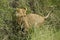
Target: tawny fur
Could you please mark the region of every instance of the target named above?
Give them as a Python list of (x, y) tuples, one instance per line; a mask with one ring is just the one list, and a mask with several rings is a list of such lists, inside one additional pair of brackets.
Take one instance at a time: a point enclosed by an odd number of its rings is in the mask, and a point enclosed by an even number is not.
[(22, 23), (23, 23), (25, 28), (27, 29), (33, 27), (38, 27), (42, 24), (44, 23), (46, 17), (47, 19), (49, 15), (49, 14), (45, 17), (35, 14), (30, 13), (32, 14), (26, 14), (27, 9), (20, 9), (18, 8), (16, 12), (17, 21), (19, 25)]

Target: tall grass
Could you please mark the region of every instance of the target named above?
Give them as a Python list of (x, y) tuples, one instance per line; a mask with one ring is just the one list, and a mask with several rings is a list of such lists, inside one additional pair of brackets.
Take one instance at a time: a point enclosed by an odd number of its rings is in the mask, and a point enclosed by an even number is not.
[[(17, 1), (18, 2), (18, 5), (17, 6), (14, 4), (13, 5), (15, 5), (17, 7), (15, 8), (12, 6), (12, 3), (15, 3), (13, 2), (14, 0), (0, 0), (0, 40), (60, 40), (60, 0), (19, 0)], [(51, 6), (55, 6), (55, 8), (48, 19), (45, 21), (45, 24), (43, 25), (40, 28), (32, 28), (31, 30), (29, 30), (29, 32), (26, 33), (21, 31), (20, 26), (17, 24), (15, 19), (16, 17), (15, 17), (15, 10), (16, 8), (21, 8), (22, 6), (23, 8), (27, 8), (27, 14), (31, 13), (32, 12), (40, 15), (41, 14), (43, 16), (47, 14), (47, 11), (50, 11), (52, 8), (50, 9)], [(46, 10), (48, 10), (46, 11)]]
[(34, 31), (32, 32), (30, 38), (31, 36), (31, 40), (54, 40), (54, 33), (55, 35), (54, 31), (55, 29), (54, 28), (50, 28), (50, 25), (45, 25), (39, 28), (34, 28)]

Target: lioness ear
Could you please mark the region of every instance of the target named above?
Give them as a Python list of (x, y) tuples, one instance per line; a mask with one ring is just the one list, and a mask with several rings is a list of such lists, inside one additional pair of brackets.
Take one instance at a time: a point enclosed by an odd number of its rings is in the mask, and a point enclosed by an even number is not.
[(26, 10), (27, 12), (27, 8), (25, 8)]
[(26, 10), (27, 12), (27, 8), (23, 8)]
[(20, 12), (19, 8), (16, 8), (16, 11), (19, 12)]
[(24, 8), (23, 13), (26, 13), (27, 9), (28, 8)]

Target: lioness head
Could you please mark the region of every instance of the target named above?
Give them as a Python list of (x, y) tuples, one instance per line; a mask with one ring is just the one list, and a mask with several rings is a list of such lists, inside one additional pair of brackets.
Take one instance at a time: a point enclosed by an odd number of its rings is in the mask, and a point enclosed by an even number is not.
[(21, 9), (17, 8), (16, 11), (16, 16), (20, 16), (19, 17), (27, 15), (26, 14), (26, 10), (28, 9), (19, 8)]

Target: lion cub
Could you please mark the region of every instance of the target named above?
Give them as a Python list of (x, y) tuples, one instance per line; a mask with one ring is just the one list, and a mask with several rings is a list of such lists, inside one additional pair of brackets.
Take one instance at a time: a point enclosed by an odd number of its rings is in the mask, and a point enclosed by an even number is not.
[(20, 25), (23, 24), (26, 29), (33, 27), (38, 27), (42, 24), (43, 24), (46, 18), (49, 18), (47, 17), (51, 14), (49, 12), (48, 15), (45, 17), (35, 14), (29, 13), (31, 14), (26, 14), (27, 9), (19, 8), (21, 9), (17, 8), (16, 15), (18, 24)]

